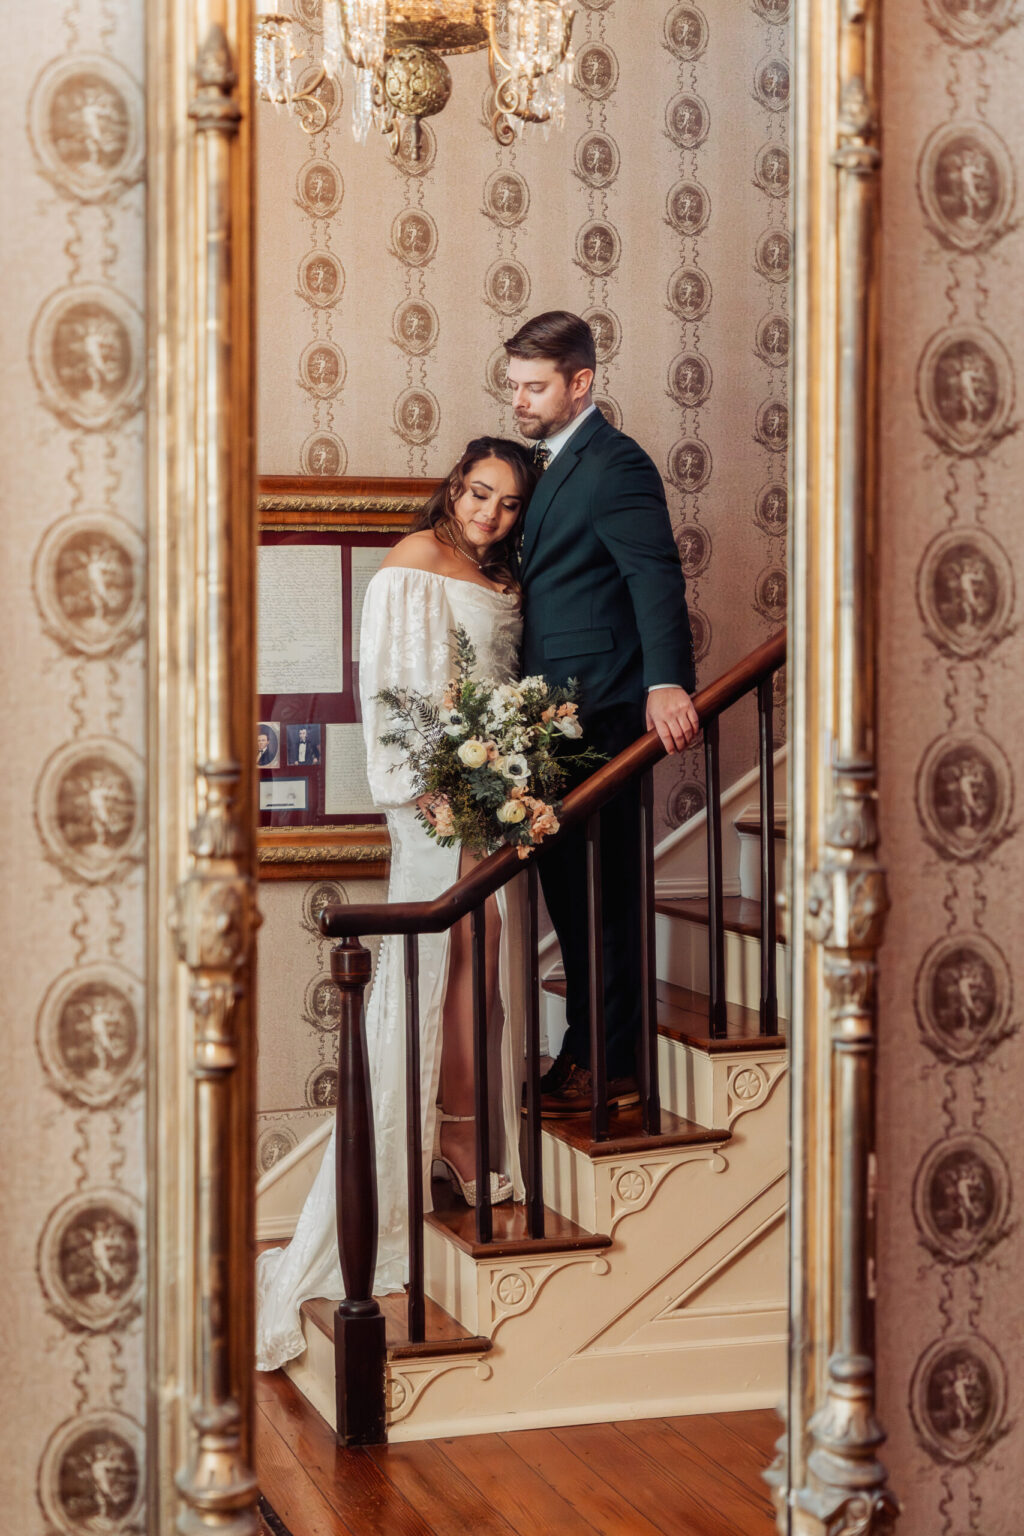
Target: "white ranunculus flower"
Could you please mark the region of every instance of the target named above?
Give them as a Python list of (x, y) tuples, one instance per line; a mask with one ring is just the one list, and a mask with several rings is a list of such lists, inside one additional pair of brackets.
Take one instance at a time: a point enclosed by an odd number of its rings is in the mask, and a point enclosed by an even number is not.
[(470, 738), (458, 748), (458, 756), (464, 765), (472, 769), (481, 767), (487, 760), (487, 750), (483, 742), (476, 738)]
[(515, 824), (524, 820), (526, 812), (520, 801), (508, 800), (496, 810), (497, 820), (506, 824)]
[(514, 781), (524, 781), (528, 776), (528, 765), (525, 757), (520, 753), (512, 753), (506, 758), (504, 771), (507, 777)]
[(565, 716), (553, 722), (559, 730), (565, 737), (576, 740), (582, 737), (583, 731), (578, 719), (574, 716)]

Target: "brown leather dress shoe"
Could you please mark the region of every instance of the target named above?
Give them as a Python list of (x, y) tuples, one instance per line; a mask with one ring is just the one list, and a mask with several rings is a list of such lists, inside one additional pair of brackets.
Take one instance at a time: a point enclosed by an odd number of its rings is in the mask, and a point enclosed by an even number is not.
[(570, 1053), (564, 1047), (556, 1057), (547, 1071), (540, 1077), (540, 1086), (542, 1094), (560, 1090), (566, 1082), (576, 1064)]
[[(541, 1094), (541, 1119), (588, 1114), (592, 1109), (592, 1072), (588, 1069), (574, 1066), (561, 1089)], [(620, 1109), (639, 1102), (639, 1093), (636, 1078), (631, 1076), (615, 1079), (610, 1079), (607, 1084), (607, 1101), (609, 1108)]]

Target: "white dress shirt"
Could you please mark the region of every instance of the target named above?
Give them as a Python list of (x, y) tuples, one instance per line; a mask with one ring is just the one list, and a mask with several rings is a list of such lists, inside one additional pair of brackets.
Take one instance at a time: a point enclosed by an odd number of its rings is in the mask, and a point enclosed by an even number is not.
[(587, 418), (597, 410), (596, 404), (591, 404), (562, 428), (547, 438), (540, 440), (537, 446), (546, 448), (550, 456), (548, 463), (548, 468), (560, 450)]

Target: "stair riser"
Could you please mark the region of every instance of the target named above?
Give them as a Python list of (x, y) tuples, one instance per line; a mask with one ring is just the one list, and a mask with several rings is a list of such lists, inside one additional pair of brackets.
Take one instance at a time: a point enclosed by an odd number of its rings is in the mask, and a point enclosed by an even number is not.
[[(719, 1156), (676, 1166), (661, 1179), (648, 1203), (615, 1226), (613, 1246), (603, 1252), (487, 1262), (461, 1255), (457, 1263), (477, 1269), (477, 1309), (459, 1320), (493, 1339), (493, 1348), (479, 1360), (441, 1362), (432, 1378), (427, 1363), (395, 1362), (388, 1376), (406, 1378), (403, 1407), (392, 1415), (391, 1440), (418, 1439), (556, 1424), (771, 1406), (783, 1390), (786, 1337), (785, 1293), (786, 1105), (781, 1093), (766, 1103), (763, 1113), (740, 1118), (741, 1134)], [(457, 1297), (451, 1292), (438, 1300), (452, 1311)], [(460, 1282), (464, 1296), (473, 1289), (467, 1274)]]
[(326, 1421), (332, 1426), (336, 1425), (335, 1360), (334, 1343), (309, 1318), (302, 1316), (302, 1327), (307, 1346), (303, 1354), (285, 1364), (285, 1372)]
[[(718, 1121), (714, 1117), (716, 1098), (715, 1084), (716, 1064), (721, 1059), (660, 1035), (659, 1040), (659, 1086), (663, 1107), (681, 1117), (706, 1126), (723, 1126), (727, 1123), (724, 1114)], [(718, 1102), (723, 1103), (725, 1091), (720, 1068)]]
[[(760, 875), (760, 834), (741, 831), (736, 829), (739, 845), (739, 878), (740, 894), (743, 898), (759, 902), (761, 898)], [(785, 890), (786, 868), (786, 841), (777, 837), (774, 842), (776, 892)]]
[(612, 1235), (624, 1216), (636, 1214), (653, 1198), (662, 1180), (686, 1162), (713, 1165), (718, 1154), (714, 1144), (616, 1156), (604, 1159), (593, 1159), (554, 1136), (544, 1135), (543, 1142), (544, 1198), (546, 1206), (569, 1218), (588, 1231)]
[[(657, 976), (661, 980), (705, 995), (709, 992), (708, 929), (706, 925), (663, 913), (656, 913)], [(725, 934), (725, 988), (727, 1001), (757, 1011), (760, 1001), (760, 943), (757, 938), (727, 930)], [(785, 1020), (789, 1015), (788, 953), (786, 946), (780, 943), (776, 945), (779, 1018)]]

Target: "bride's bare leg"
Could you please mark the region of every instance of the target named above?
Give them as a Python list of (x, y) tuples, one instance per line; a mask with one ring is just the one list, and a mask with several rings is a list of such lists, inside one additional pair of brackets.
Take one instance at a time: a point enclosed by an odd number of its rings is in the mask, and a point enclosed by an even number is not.
[[(442, 1016), (442, 1047), (440, 1085), (440, 1103), (446, 1113), (473, 1116), (474, 1110), (472, 957), (471, 920), (467, 917), (452, 928), (447, 985)], [(442, 1150), (466, 1181), (475, 1178), (475, 1125), (468, 1123), (463, 1125), (445, 1124), (441, 1130)], [(500, 936), (500, 917), (495, 896), (486, 901), (486, 994), (489, 1001), (495, 996), (498, 985), (498, 960)], [(475, 857), (464, 850), (460, 863), (460, 877), (476, 862)]]

